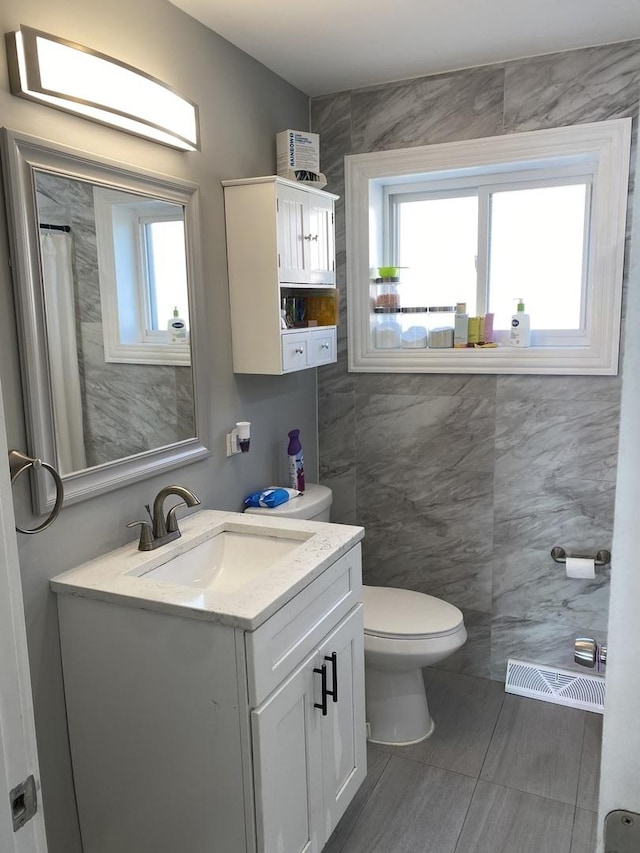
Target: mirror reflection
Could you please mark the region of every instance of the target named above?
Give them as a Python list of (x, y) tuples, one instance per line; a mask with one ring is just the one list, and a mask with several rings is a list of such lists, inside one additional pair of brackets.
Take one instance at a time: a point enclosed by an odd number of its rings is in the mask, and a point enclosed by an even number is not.
[(46, 332), (58, 466), (63, 475), (106, 464), (195, 437), (194, 387), (191, 362), (184, 209), (180, 204), (96, 184), (69, 175), (34, 170)]

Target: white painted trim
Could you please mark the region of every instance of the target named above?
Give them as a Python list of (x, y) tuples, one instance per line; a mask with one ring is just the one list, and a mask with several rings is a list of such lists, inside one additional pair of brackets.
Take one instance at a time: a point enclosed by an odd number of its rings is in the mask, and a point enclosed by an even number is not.
[[(624, 235), (627, 206), (631, 118), (612, 121), (426, 146), (345, 157), (349, 370), (360, 372), (436, 372), (469, 373), (592, 374), (612, 375), (618, 373), (618, 360), (624, 249)], [(446, 351), (426, 350), (375, 350), (371, 348), (369, 290), (370, 270), (380, 262), (373, 254), (369, 216), (371, 198), (380, 193), (381, 182), (392, 175), (396, 184), (413, 175), (440, 173), (443, 178), (455, 170), (481, 171), (491, 165), (524, 163), (543, 170), (555, 158), (572, 158), (597, 161), (592, 203), (594, 229), (597, 234), (590, 260), (592, 280), (603, 284), (591, 294), (587, 328), (589, 335), (589, 346), (535, 347), (516, 351), (511, 349)]]
[[(636, 333), (640, 319), (640, 193), (637, 184), (631, 217), (632, 229), (629, 281), (626, 324), (630, 332), (626, 338), (624, 357), (614, 531), (612, 549), (611, 582), (608, 635), (607, 695), (605, 708), (601, 768), (597, 852), (602, 853), (605, 849), (602, 836), (605, 817), (611, 811), (622, 809), (640, 813), (640, 728), (638, 724), (638, 709), (640, 705), (640, 672), (637, 653), (640, 643), (640, 529), (638, 509), (640, 505), (640, 443), (638, 439), (638, 424), (640, 420), (640, 338)], [(636, 153), (636, 167), (640, 169), (640, 152)]]
[[(46, 853), (47, 849), (44, 827), (44, 820), (27, 651), (23, 603), (9, 472), (4, 413), (0, 391), (0, 849), (5, 853)], [(38, 810), (31, 820), (14, 833), (9, 806), (9, 792), (31, 774), (37, 782)]]

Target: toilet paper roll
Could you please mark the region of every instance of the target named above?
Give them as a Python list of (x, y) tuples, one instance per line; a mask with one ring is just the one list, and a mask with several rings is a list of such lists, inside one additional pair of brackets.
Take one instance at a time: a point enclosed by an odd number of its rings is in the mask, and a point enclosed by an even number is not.
[(594, 559), (590, 558), (574, 557), (566, 557), (566, 574), (568, 578), (587, 579), (591, 579), (595, 578), (595, 566)]

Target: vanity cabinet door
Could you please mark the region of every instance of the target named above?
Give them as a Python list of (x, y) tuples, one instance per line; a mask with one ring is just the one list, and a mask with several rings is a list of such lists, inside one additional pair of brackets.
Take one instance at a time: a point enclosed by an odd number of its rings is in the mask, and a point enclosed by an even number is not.
[(252, 726), (257, 843), (258, 853), (320, 853), (325, 839), (321, 838), (323, 794), (322, 785), (321, 712), (313, 706), (319, 699), (319, 676), (313, 672), (317, 656), (314, 651), (301, 665), (261, 706), (250, 713)]
[(366, 732), (364, 692), (363, 608), (360, 603), (325, 639), (319, 649), (320, 658), (327, 666), (329, 690), (336, 686), (337, 702), (331, 696), (327, 705), (327, 716), (321, 718), (324, 801), (324, 838), (328, 839), (366, 776)]

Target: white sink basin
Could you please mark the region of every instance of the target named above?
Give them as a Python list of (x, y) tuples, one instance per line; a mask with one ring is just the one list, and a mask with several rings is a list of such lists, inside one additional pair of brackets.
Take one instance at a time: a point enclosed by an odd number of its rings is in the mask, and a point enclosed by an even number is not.
[(138, 576), (151, 580), (223, 592), (233, 592), (261, 574), (268, 568), (300, 546), (304, 540), (286, 538), (228, 530), (223, 530), (207, 540), (173, 557), (162, 565), (141, 574), (136, 572)]

